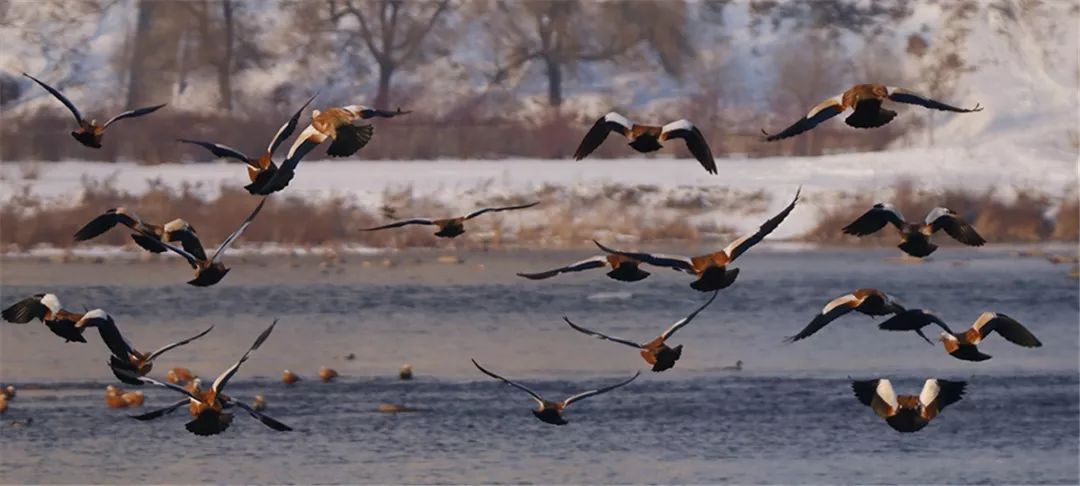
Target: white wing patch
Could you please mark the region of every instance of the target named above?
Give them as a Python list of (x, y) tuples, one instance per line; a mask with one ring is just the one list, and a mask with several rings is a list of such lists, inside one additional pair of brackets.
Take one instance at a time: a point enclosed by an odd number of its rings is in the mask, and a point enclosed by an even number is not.
[(979, 330), (990, 321), (998, 317), (997, 313), (988, 311), (981, 314), (977, 320), (972, 327), (977, 330)]
[(694, 129), (694, 125), (689, 121), (685, 119), (681, 119), (676, 121), (669, 123), (663, 126), (661, 130), (662, 134), (665, 133), (677, 130), (684, 130), (691, 131)]
[(919, 396), (919, 401), (924, 407), (930, 405), (938, 396), (940, 392), (940, 388), (937, 379), (927, 379)]
[(838, 106), (842, 106), (843, 94), (833, 97), (828, 99), (820, 103), (809, 111), (805, 118), (812, 118), (818, 114), (822, 110), (834, 105)]
[(840, 306), (855, 302), (858, 300), (854, 294), (848, 294), (835, 299), (827, 304), (823, 309), (822, 314), (827, 314), (833, 310)]
[(628, 130), (632, 128), (633, 124), (630, 120), (618, 113), (614, 112), (610, 112), (604, 116), (604, 120), (608, 122), (613, 122), (623, 126)]
[(930, 211), (926, 218), (925, 223), (930, 224), (938, 218), (947, 215), (952, 212), (947, 208), (941, 207), (936, 207)]
[(164, 229), (166, 232), (181, 231), (190, 229), (190, 224), (184, 220), (179, 218), (169, 222), (164, 225)]
[(881, 378), (878, 382), (875, 392), (878, 397), (895, 411), (899, 408), (897, 397), (890, 381), (887, 379)]
[(45, 294), (42, 298), (40, 302), (46, 307), (54, 314), (60, 311), (62, 307), (59, 300), (57, 296), (53, 294)]
[(95, 309), (88, 312), (83, 316), (83, 320), (90, 319), (108, 319), (107, 313), (101, 309)]

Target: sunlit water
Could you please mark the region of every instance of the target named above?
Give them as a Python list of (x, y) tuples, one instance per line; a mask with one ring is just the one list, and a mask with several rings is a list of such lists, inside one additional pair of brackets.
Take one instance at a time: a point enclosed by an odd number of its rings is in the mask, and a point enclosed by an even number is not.
[[(740, 280), (670, 342), (686, 346), (674, 370), (653, 374), (633, 349), (581, 335), (562, 323), (563, 314), (588, 328), (645, 341), (705, 301), (678, 273), (657, 269), (648, 280), (628, 285), (587, 273), (537, 282), (518, 280), (512, 273), (573, 261), (584, 253), (466, 256), (467, 265), (385, 269), (349, 263), (343, 274), (311, 275), (291, 268), (240, 263), (221, 286), (200, 290), (176, 282), (170, 269), (153, 285), (109, 282), (125, 272), (159, 272), (154, 264), (80, 268), (42, 263), (33, 278), (8, 271), (0, 289), (4, 305), (41, 289), (57, 292), (68, 308), (105, 307), (137, 347), (149, 349), (215, 325), (208, 337), (164, 355), (152, 375), (160, 377), (171, 366), (186, 366), (210, 378), (233, 362), (273, 318), (281, 319), (276, 331), (229, 385), (229, 394), (247, 399), (259, 392), (269, 400), (269, 413), (297, 430), (278, 434), (243, 415), (222, 435), (203, 439), (185, 432), (186, 409), (154, 422), (136, 422), (104, 406), (103, 387), (114, 380), (104, 364), (108, 353), (91, 330), (87, 344), (63, 343), (39, 324), (0, 326), (0, 380), (21, 386), (0, 424), (0, 477), (6, 482), (512, 482), (557, 483), (726, 482), (1077, 483), (1079, 430), (1078, 284), (1045, 260), (1012, 258), (1004, 251), (943, 248), (932, 262), (914, 265), (892, 262), (893, 251), (751, 252), (739, 260)], [(967, 327), (986, 309), (1006, 313), (1026, 324), (1045, 346), (1026, 350), (994, 336), (980, 347), (994, 358), (982, 363), (959, 362), (911, 334), (879, 331), (873, 318), (849, 314), (803, 342), (783, 344), (783, 337), (799, 331), (827, 301), (862, 286), (882, 288), (909, 306), (934, 309), (955, 328)], [(847, 378), (891, 377), (899, 393), (916, 393), (926, 377), (968, 380), (968, 394), (917, 434), (897, 434), (852, 396)], [(628, 387), (571, 405), (563, 428), (540, 423), (529, 412), (533, 400), (474, 371), (470, 357), (555, 399), (647, 370)], [(146, 389), (148, 410), (177, 400), (168, 390)], [(313, 375), (324, 364), (342, 373), (338, 383), (320, 384)], [(414, 413), (379, 414), (380, 403), (402, 403), (420, 410)], [(404, 383), (393, 376), (404, 361), (415, 365), (418, 379)], [(292, 388), (277, 381), (285, 367), (306, 378)], [(727, 370), (737, 359), (745, 362), (743, 371)], [(45, 288), (19, 281), (54, 282)], [(485, 271), (471, 266), (487, 259)], [(11, 425), (31, 417), (30, 426)]]

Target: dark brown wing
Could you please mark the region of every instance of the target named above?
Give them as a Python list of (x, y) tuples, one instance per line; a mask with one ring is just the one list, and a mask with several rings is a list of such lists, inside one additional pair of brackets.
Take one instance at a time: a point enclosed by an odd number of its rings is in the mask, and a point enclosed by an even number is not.
[(106, 128), (113, 123), (122, 119), (138, 117), (152, 113), (167, 105), (165, 104), (155, 105), (155, 106), (140, 108), (123, 112), (106, 121), (102, 128), (102, 129)]
[(985, 339), (989, 334), (995, 331), (1007, 340), (1015, 344), (1026, 347), (1041, 347), (1042, 343), (1025, 327), (1020, 323), (1014, 319), (1004, 314), (991, 312), (984, 312), (972, 327), (979, 332), (981, 339)]
[(334, 157), (344, 157), (353, 155), (367, 144), (372, 137), (374, 130), (374, 125), (357, 125), (346, 124), (337, 128), (336, 135), (333, 142), (328, 148), (327, 155)]
[(74, 234), (74, 241), (85, 241), (97, 237), (112, 228), (117, 224), (122, 224), (134, 230), (139, 230), (139, 221), (127, 214), (112, 209), (94, 219), (85, 225)]
[(25, 76), (33, 80), (65, 105), (73, 115), (78, 123), (82, 123), (84, 119), (81, 113), (75, 105), (65, 96), (59, 91), (49, 85), (26, 73), (21, 73)]
[(812, 109), (806, 116), (777, 134), (770, 134), (762, 130), (766, 136), (765, 141), (775, 141), (795, 136), (810, 130), (819, 124), (843, 112), (841, 96), (828, 99)]
[(489, 208), (485, 208), (472, 212), (463, 219), (468, 220), (489, 212), (499, 212), (513, 210), (526, 209), (537, 205), (541, 202), (536, 202), (520, 205), (501, 207)]
[(553, 277), (562, 273), (584, 271), (584, 270), (607, 267), (608, 263), (606, 256), (597, 256), (562, 267), (542, 272), (534, 273), (517, 273), (518, 276), (533, 280), (540, 280)]
[(779, 213), (772, 218), (763, 223), (755, 233), (744, 236), (728, 245), (723, 251), (727, 256), (729, 261), (733, 261), (739, 256), (758, 243), (766, 236), (776, 229), (785, 219), (795, 207), (801, 192), (801, 185), (791, 203), (787, 206)]
[(607, 136), (611, 132), (616, 132), (625, 136), (631, 129), (634, 124), (621, 115), (615, 112), (610, 112), (595, 122), (583, 139), (576, 150), (574, 156), (575, 160), (581, 160), (590, 154), (603, 143)]
[(301, 106), (287, 122), (281, 126), (268, 147), (267, 152), (272, 155), (281, 144), (293, 134), (304, 109), (320, 94), (316, 92)]
[(178, 139), (179, 142), (191, 144), (200, 146), (210, 151), (215, 157), (224, 158), (231, 158), (239, 160), (253, 167), (258, 168), (256, 164), (245, 154), (236, 149), (222, 144), (186, 139)]
[(886, 224), (891, 223), (898, 229), (903, 229), (905, 222), (903, 217), (896, 208), (890, 204), (882, 203), (877, 203), (871, 209), (842, 229), (843, 233), (859, 236), (871, 234), (883, 228)]
[(978, 104), (974, 107), (970, 109), (960, 108), (937, 101), (900, 88), (888, 87), (889, 99), (896, 102), (917, 105), (936, 110), (958, 112), (962, 113), (982, 111), (983, 108)]
[(966, 382), (962, 381), (954, 381), (939, 379), (927, 379), (919, 396), (919, 401), (922, 406), (921, 414), (923, 418), (929, 420), (934, 418), (938, 413), (949, 405), (958, 401), (962, 398), (966, 388)]
[(661, 140), (665, 140), (675, 138), (680, 138), (685, 140), (688, 148), (701, 165), (711, 174), (717, 174), (717, 169), (716, 164), (711, 151), (704, 136), (697, 127), (687, 120), (683, 119), (663, 126), (661, 132)]
[(375, 231), (380, 230), (400, 227), (408, 225), (436, 225), (435, 220), (427, 219), (415, 218), (417, 219), (412, 219), (400, 221), (377, 227), (365, 228), (360, 229), (360, 231)]
[(824, 327), (834, 320), (852, 311), (858, 305), (859, 299), (853, 294), (847, 294), (829, 302), (817, 316), (803, 329), (795, 335), (787, 338), (786, 342), (794, 342), (808, 337)]
[(24, 324), (29, 322), (34, 319), (43, 320), (47, 314), (49, 310), (41, 301), (44, 294), (38, 294), (22, 300), (14, 304), (3, 310), (0, 314), (5, 321), (13, 323)]
[(962, 243), (969, 246), (981, 246), (985, 244), (986, 240), (978, 234), (973, 227), (958, 217), (956, 213), (946, 208), (939, 207), (932, 210), (927, 216), (926, 223), (930, 225), (933, 231), (943, 230), (953, 238)]

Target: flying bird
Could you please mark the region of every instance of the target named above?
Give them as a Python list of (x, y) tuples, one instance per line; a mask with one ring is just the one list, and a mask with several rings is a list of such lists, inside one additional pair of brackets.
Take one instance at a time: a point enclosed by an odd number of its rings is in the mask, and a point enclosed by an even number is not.
[(381, 226), (361, 229), (360, 231), (374, 231), (400, 227), (408, 225), (433, 225), (438, 227), (440, 230), (433, 234), (438, 237), (449, 238), (453, 238), (464, 233), (464, 222), (481, 215), (491, 212), (500, 212), (504, 211), (525, 209), (538, 205), (539, 201), (533, 203), (504, 207), (486, 208), (475, 211), (465, 216), (461, 217), (442, 219), (430, 219), (418, 218), (400, 221)]
[(546, 400), (536, 393), (523, 385), (514, 382), (485, 369), (473, 359), (472, 362), (480, 371), (489, 376), (527, 393), (538, 403), (539, 408), (531, 411), (540, 421), (555, 425), (564, 425), (568, 423), (562, 416), (562, 411), (571, 404), (582, 399), (610, 391), (630, 383), (640, 375), (640, 370), (629, 379), (613, 385), (573, 395), (560, 402), (554, 402)]
[(763, 131), (766, 141), (774, 141), (792, 137), (812, 129), (822, 122), (853, 109), (851, 114), (845, 119), (845, 123), (852, 127), (868, 129), (882, 126), (890, 122), (898, 113), (882, 107), (882, 103), (886, 100), (901, 103), (919, 105), (930, 109), (963, 113), (982, 111), (982, 107), (977, 104), (974, 108), (967, 109), (951, 106), (917, 94), (905, 89), (877, 84), (858, 84), (841, 94), (828, 99), (815, 106), (806, 116), (776, 135)]
[[(888, 295), (880, 290), (869, 288), (861, 288), (850, 293), (832, 300), (823, 309), (807, 326), (795, 335), (787, 338), (786, 342), (792, 342), (807, 338), (821, 329), (834, 320), (850, 312), (855, 311), (871, 316), (880, 316), (903, 312), (905, 308)], [(918, 334), (929, 343), (934, 344), (918, 329)]]
[(302, 131), (288, 151), (286, 159), (276, 173), (261, 191), (267, 194), (281, 190), (288, 185), (294, 176), (297, 165), (308, 153), (328, 139), (332, 140), (326, 152), (329, 157), (345, 157), (353, 155), (367, 144), (373, 136), (374, 126), (369, 124), (353, 125), (353, 121), (370, 119), (375, 117), (390, 118), (411, 113), (411, 111), (387, 111), (369, 108), (362, 105), (348, 105), (350, 106), (330, 108), (324, 111), (313, 110), (311, 124)]
[(95, 148), (100, 148), (104, 132), (112, 123), (123, 119), (143, 116), (151, 113), (165, 106), (165, 104), (131, 110), (120, 113), (99, 126), (96, 119), (86, 120), (75, 105), (59, 91), (27, 73), (22, 74), (33, 80), (65, 105), (74, 116), (80, 128), (71, 132), (71, 136), (84, 146)]
[(267, 329), (260, 334), (254, 343), (240, 359), (216, 378), (209, 388), (204, 390), (200, 379), (196, 378), (189, 389), (173, 384), (158, 381), (148, 377), (131, 374), (131, 378), (149, 384), (170, 389), (185, 395), (184, 399), (163, 408), (132, 417), (143, 421), (155, 419), (171, 413), (185, 404), (189, 404), (189, 413), (194, 419), (185, 424), (185, 428), (196, 435), (205, 436), (221, 433), (229, 427), (233, 417), (231, 413), (225, 411), (235, 406), (242, 409), (271, 429), (278, 431), (292, 431), (290, 427), (274, 419), (255, 410), (252, 406), (223, 394), (224, 390), (229, 381), (237, 372), (242, 364), (248, 360), (252, 352), (259, 348), (268, 337), (276, 324), (276, 319)]
[(96, 315), (94, 310), (87, 313), (73, 313), (63, 309), (59, 300), (55, 294), (47, 293), (41, 293), (24, 299), (4, 309), (0, 315), (8, 322), (20, 324), (28, 323), (32, 320), (37, 319), (44, 323), (53, 333), (65, 339), (66, 342), (87, 342), (83, 336), (83, 328), (76, 325), (85, 318), (92, 318)]
[(946, 407), (960, 400), (965, 392), (966, 382), (930, 378), (926, 381), (919, 395), (903, 395), (897, 396), (889, 380), (884, 378), (872, 380), (852, 380), (852, 388), (857, 399), (863, 404), (872, 408), (875, 413), (886, 421), (889, 426), (900, 432), (909, 433), (921, 430)]
[(696, 316), (713, 302), (719, 292), (717, 289), (708, 301), (684, 318), (676, 322), (656, 338), (648, 342), (642, 343), (607, 335), (578, 326), (564, 316), (564, 319), (570, 327), (582, 333), (601, 339), (623, 344), (639, 350), (643, 359), (652, 366), (652, 371), (659, 372), (672, 368), (681, 356), (683, 345), (678, 345), (673, 348), (667, 345), (666, 341), (677, 331), (691, 322)]
[(879, 328), (883, 330), (897, 331), (918, 330), (930, 324), (936, 324), (942, 328), (939, 338), (947, 352), (955, 358), (968, 361), (983, 361), (992, 358), (978, 350), (977, 345), (988, 337), (991, 333), (996, 332), (1011, 343), (1028, 348), (1041, 347), (1042, 343), (1025, 327), (1014, 319), (1004, 314), (993, 312), (983, 312), (970, 329), (960, 333), (953, 332), (946, 323), (933, 313), (920, 309), (911, 309), (900, 313), (880, 324)]
[(76, 232), (74, 236), (74, 241), (84, 241), (97, 237), (119, 224), (123, 225), (133, 230), (131, 237), (139, 246), (148, 251), (155, 253), (161, 253), (168, 250), (161, 242), (178, 242), (189, 253), (205, 260), (205, 253), (194, 227), (182, 219), (175, 219), (163, 225), (146, 223), (133, 212), (123, 207), (109, 209), (89, 222)]
[(198, 334), (182, 340), (168, 344), (149, 353), (140, 352), (121, 333), (113, 318), (104, 312), (91, 318), (87, 317), (76, 324), (76, 328), (93, 327), (97, 329), (102, 340), (111, 352), (109, 365), (115, 376), (123, 382), (130, 385), (141, 386), (142, 382), (132, 376), (139, 377), (147, 375), (152, 369), (154, 360), (162, 354), (172, 349), (182, 346), (202, 337), (212, 330), (213, 326)]
[(766, 236), (776, 229), (794, 208), (801, 192), (800, 187), (791, 203), (775, 216), (764, 223), (755, 233), (743, 236), (720, 251), (705, 255), (690, 257), (670, 255), (628, 252), (612, 249), (593, 240), (598, 247), (608, 253), (624, 256), (654, 266), (671, 268), (698, 277), (690, 286), (695, 289), (704, 292), (726, 288), (734, 282), (739, 272), (737, 268), (728, 269), (728, 266), (737, 258), (759, 242)]
[(204, 256), (200, 258), (179, 247), (163, 241), (161, 243), (166, 248), (184, 257), (195, 271), (195, 277), (186, 283), (194, 286), (205, 287), (218, 283), (231, 269), (225, 266), (219, 259), (225, 251), (246, 229), (261, 210), (266, 201), (266, 197), (263, 197), (259, 204), (245, 220), (217, 249), (209, 259)]
[(286, 123), (281, 126), (271, 141), (265, 152), (257, 158), (250, 157), (236, 149), (223, 144), (187, 139), (179, 139), (180, 142), (197, 145), (207, 149), (216, 157), (237, 159), (247, 164), (247, 172), (251, 183), (243, 187), (251, 194), (265, 195), (270, 193), (268, 183), (274, 176), (278, 169), (272, 158), (279, 146), (292, 135), (296, 128), (303, 110), (314, 100), (318, 93), (309, 98), (294, 114)]
[(974, 228), (959, 217), (956, 212), (944, 207), (937, 207), (929, 212), (923, 224), (911, 223), (906, 222), (901, 214), (893, 205), (879, 202), (853, 222), (842, 229), (843, 233), (859, 236), (871, 234), (881, 229), (888, 223), (893, 224), (901, 233), (901, 242), (897, 247), (907, 254), (919, 258), (927, 257), (939, 247), (930, 242), (931, 235), (942, 229), (951, 237), (968, 246), (983, 246), (987, 241), (978, 234)]
[(586, 134), (575, 153), (575, 160), (582, 160), (600, 146), (611, 132), (619, 133), (629, 140), (629, 146), (639, 152), (644, 153), (655, 152), (664, 146), (660, 143), (672, 139), (684, 139), (689, 150), (710, 175), (718, 173), (715, 160), (704, 136), (697, 127), (687, 120), (681, 119), (662, 126), (642, 125), (636, 124), (618, 113), (610, 112), (595, 122)]
[(611, 279), (627, 282), (639, 281), (648, 277), (650, 273), (639, 268), (640, 262), (631, 258), (616, 254), (598, 255), (563, 267), (536, 273), (517, 273), (518, 276), (533, 280), (547, 279), (564, 273), (577, 272), (592, 269), (609, 267), (613, 269), (605, 274)]

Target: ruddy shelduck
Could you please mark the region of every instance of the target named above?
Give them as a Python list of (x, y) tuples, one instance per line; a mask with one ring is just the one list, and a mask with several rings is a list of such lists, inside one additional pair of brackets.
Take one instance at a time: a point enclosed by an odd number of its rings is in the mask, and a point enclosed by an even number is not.
[(879, 231), (889, 222), (900, 231), (902, 240), (898, 247), (906, 254), (920, 258), (926, 257), (935, 251), (938, 247), (930, 241), (931, 236), (939, 230), (943, 230), (954, 239), (966, 245), (978, 247), (985, 244), (986, 240), (978, 234), (974, 228), (959, 217), (955, 211), (942, 207), (937, 207), (930, 211), (922, 224), (906, 222), (903, 216), (892, 204), (879, 203), (841, 230), (846, 234), (862, 236)]
[(591, 269), (612, 267), (606, 274), (609, 278), (620, 281), (629, 282), (641, 281), (649, 276), (650, 272), (640, 269), (640, 261), (618, 254), (608, 254), (597, 256), (562, 267), (537, 273), (517, 273), (518, 276), (532, 280), (538, 280), (547, 279), (565, 273), (578, 272)]
[(167, 247), (160, 245), (162, 241), (179, 243), (187, 252), (200, 258), (205, 258), (205, 253), (195, 229), (187, 221), (178, 218), (162, 225), (144, 222), (135, 212), (123, 207), (109, 209), (89, 222), (75, 233), (74, 240), (78, 242), (84, 241), (97, 237), (119, 224), (124, 225), (135, 232), (130, 235), (137, 245), (148, 251), (155, 253), (161, 253), (167, 251)]
[(919, 395), (896, 395), (891, 383), (888, 379), (881, 378), (873, 380), (856, 380), (852, 382), (852, 388), (857, 399), (863, 404), (872, 408), (875, 413), (886, 421), (889, 426), (900, 432), (909, 433), (921, 430), (946, 407), (958, 401), (962, 398), (966, 388), (966, 381), (952, 381), (933, 378), (926, 380)]
[(740, 269), (729, 267), (732, 262), (775, 230), (794, 208), (801, 192), (800, 187), (791, 203), (775, 216), (767, 221), (754, 233), (741, 237), (722, 250), (714, 253), (691, 257), (633, 252), (628, 252), (609, 248), (594, 240), (595, 244), (607, 253), (621, 255), (654, 266), (671, 268), (698, 277), (690, 286), (695, 289), (704, 292), (727, 288), (734, 282)]
[(400, 227), (408, 225), (430, 225), (437, 226), (439, 230), (434, 235), (438, 237), (447, 238), (453, 238), (465, 233), (464, 222), (484, 214), (494, 212), (498, 212), (530, 208), (539, 204), (539, 201), (531, 203), (520, 205), (479, 209), (465, 216), (453, 218), (437, 219), (415, 218), (396, 222), (381, 226), (369, 228), (363, 228), (359, 231), (375, 231)]
[[(796, 334), (787, 338), (786, 342), (792, 342), (807, 338), (821, 329), (834, 320), (850, 312), (855, 311), (871, 316), (880, 316), (894, 314), (906, 310), (898, 302), (884, 292), (871, 288), (861, 288), (830, 301), (822, 310), (806, 327)], [(933, 343), (920, 330), (919, 335), (933, 346)]]
[(60, 101), (70, 110), (79, 126), (76, 130), (71, 132), (71, 136), (84, 146), (95, 148), (101, 148), (102, 139), (105, 131), (110, 125), (119, 120), (147, 115), (165, 106), (165, 104), (125, 111), (113, 117), (102, 124), (98, 124), (96, 119), (87, 120), (72, 102), (58, 90), (28, 74), (22, 74), (34, 81)]
[(687, 147), (699, 163), (711, 174), (717, 174), (717, 167), (711, 150), (702, 132), (688, 120), (682, 119), (660, 126), (636, 124), (617, 112), (609, 112), (594, 123), (581, 142), (574, 155), (575, 160), (582, 160), (599, 147), (610, 133), (614, 132), (624, 136), (629, 140), (629, 146), (640, 153), (648, 153), (656, 151), (663, 147), (663, 142), (673, 139), (684, 139)]
[(168, 344), (148, 353), (138, 351), (131, 342), (124, 337), (112, 317), (102, 312), (91, 317), (90, 314), (76, 325), (77, 328), (92, 327), (97, 329), (102, 340), (111, 352), (109, 363), (110, 368), (116, 377), (128, 385), (142, 386), (142, 382), (135, 378), (131, 378), (132, 375), (139, 377), (147, 375), (153, 368), (154, 360), (169, 350), (182, 346), (202, 337), (212, 330), (212, 326), (198, 334), (188, 338)]
[(918, 330), (930, 324), (935, 324), (942, 328), (939, 338), (947, 352), (955, 358), (967, 361), (983, 361), (992, 358), (979, 350), (977, 345), (987, 338), (994, 331), (1013, 344), (1028, 348), (1041, 347), (1042, 343), (1023, 325), (1007, 315), (995, 312), (984, 312), (968, 330), (958, 333), (951, 330), (947, 324), (934, 313), (921, 309), (911, 309), (900, 313), (879, 325), (881, 330), (899, 331)]
[(845, 120), (846, 124), (853, 127), (866, 129), (880, 127), (890, 122), (898, 113), (882, 107), (884, 100), (901, 103), (919, 105), (929, 109), (965, 113), (981, 111), (982, 107), (977, 104), (974, 108), (967, 109), (951, 106), (901, 88), (887, 86), (880, 84), (858, 84), (841, 94), (828, 99), (818, 104), (804, 117), (779, 133), (771, 134), (762, 130), (766, 141), (774, 141), (792, 137), (812, 129), (826, 120), (851, 110), (852, 112)]
[(186, 283), (195, 286), (204, 287), (213, 285), (222, 280), (231, 269), (227, 267), (219, 260), (223, 255), (226, 249), (244, 232), (261, 210), (266, 201), (266, 197), (264, 197), (253, 211), (232, 234), (227, 237), (221, 244), (210, 258), (200, 258), (181, 248), (164, 241), (160, 243), (167, 248), (183, 257), (195, 271), (195, 277)]
[(185, 404), (189, 404), (189, 413), (194, 419), (185, 424), (185, 428), (196, 435), (204, 436), (217, 434), (227, 429), (232, 422), (232, 414), (225, 411), (235, 406), (242, 409), (268, 427), (277, 431), (292, 431), (290, 427), (272, 418), (257, 411), (251, 406), (239, 400), (228, 396), (223, 393), (229, 381), (237, 372), (242, 364), (248, 360), (252, 352), (259, 348), (269, 336), (277, 322), (276, 319), (267, 329), (260, 334), (254, 343), (240, 359), (216, 378), (209, 388), (203, 389), (201, 379), (195, 379), (191, 388), (185, 388), (174, 384), (162, 382), (146, 377), (131, 376), (145, 383), (170, 389), (184, 395), (185, 398), (164, 408), (133, 417), (138, 420), (152, 420), (171, 413)]
[(473, 359), (473, 363), (480, 371), (489, 376), (527, 393), (537, 402), (539, 408), (531, 411), (540, 421), (555, 425), (564, 425), (568, 423), (562, 416), (562, 412), (571, 404), (582, 399), (607, 392), (626, 385), (630, 383), (640, 375), (640, 370), (628, 379), (610, 386), (584, 392), (571, 396), (560, 402), (547, 401), (538, 394), (525, 386), (514, 382), (485, 369)]
[(601, 339), (623, 344), (639, 350), (642, 357), (648, 364), (652, 365), (652, 371), (659, 372), (672, 368), (681, 356), (683, 345), (671, 347), (667, 344), (667, 340), (677, 331), (691, 322), (697, 315), (711, 304), (719, 292), (717, 289), (706, 302), (684, 318), (674, 323), (660, 335), (649, 342), (641, 343), (617, 337), (607, 335), (578, 326), (564, 316), (564, 320), (572, 328), (582, 333)]
[(20, 324), (29, 323), (32, 319), (37, 319), (44, 323), (53, 333), (65, 339), (66, 342), (87, 342), (83, 335), (83, 328), (76, 325), (90, 313), (74, 313), (64, 310), (55, 294), (47, 293), (41, 293), (24, 299), (4, 309), (0, 315), (8, 322)]

